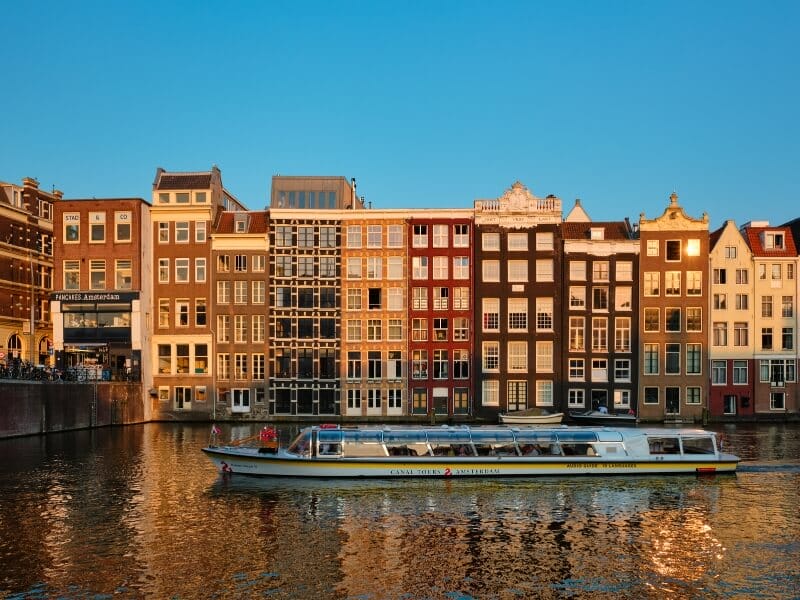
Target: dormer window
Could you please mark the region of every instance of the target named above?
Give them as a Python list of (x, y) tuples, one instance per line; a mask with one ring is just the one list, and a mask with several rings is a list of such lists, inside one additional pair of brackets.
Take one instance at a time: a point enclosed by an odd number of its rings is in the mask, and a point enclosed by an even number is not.
[(784, 234), (781, 232), (765, 232), (764, 237), (764, 248), (767, 249), (781, 250), (785, 249), (784, 240)]
[(590, 229), (590, 240), (604, 240), (604, 228), (594, 227)]
[(237, 216), (234, 222), (234, 231), (237, 233), (245, 233), (247, 228), (247, 222), (245, 216)]

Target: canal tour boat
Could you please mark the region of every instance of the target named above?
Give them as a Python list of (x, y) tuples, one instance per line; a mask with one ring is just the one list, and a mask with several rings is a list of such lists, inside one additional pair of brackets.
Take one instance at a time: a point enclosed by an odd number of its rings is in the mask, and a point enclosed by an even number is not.
[(210, 445), (202, 450), (223, 473), (287, 477), (347, 477), (352, 478), (538, 476), (727, 473), (735, 471), (740, 458), (722, 451), (715, 432), (696, 429), (636, 429), (604, 427), (588, 427), (424, 426), (343, 427), (338, 425), (316, 425), (303, 428), (287, 448), (278, 447), (276, 439), (262, 440), (254, 445), (218, 443), (213, 432)]

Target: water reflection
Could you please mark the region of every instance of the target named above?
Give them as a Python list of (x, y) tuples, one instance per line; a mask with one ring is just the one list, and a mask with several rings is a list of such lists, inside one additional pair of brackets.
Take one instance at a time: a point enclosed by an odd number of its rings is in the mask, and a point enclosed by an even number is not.
[(208, 426), (150, 425), (0, 442), (0, 565), (0, 595), (27, 591), (27, 597), (79, 597), (101, 593), (124, 597), (236, 598), (268, 595), (275, 598), (505, 598), (624, 597), (629, 598), (796, 597), (800, 551), (796, 533), (800, 528), (796, 499), (800, 488), (799, 431), (784, 430), (781, 444), (769, 427), (727, 431), (728, 444), (757, 462), (745, 465), (740, 475), (713, 477), (618, 477), (481, 480), (337, 481), (220, 477), (199, 451), (208, 437)]

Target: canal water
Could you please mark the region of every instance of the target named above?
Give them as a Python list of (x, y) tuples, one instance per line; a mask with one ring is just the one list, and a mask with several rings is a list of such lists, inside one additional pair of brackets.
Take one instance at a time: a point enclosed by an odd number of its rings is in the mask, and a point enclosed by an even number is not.
[[(236, 475), (222, 479), (199, 450), (209, 438), (209, 424), (147, 424), (0, 441), (0, 596), (7, 598), (251, 598), (334, 599), (689, 598), (800, 599), (800, 427), (794, 425), (726, 426), (727, 448), (744, 458), (738, 474), (725, 476), (612, 477), (481, 480), (326, 481), (254, 479)], [(250, 429), (241, 426), (224, 434), (245, 435)], [(293, 432), (283, 428), (280, 435), (285, 442)]]

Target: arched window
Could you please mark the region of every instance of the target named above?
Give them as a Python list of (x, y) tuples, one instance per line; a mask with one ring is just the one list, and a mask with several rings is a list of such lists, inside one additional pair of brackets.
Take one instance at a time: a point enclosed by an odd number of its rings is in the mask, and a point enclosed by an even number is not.
[(17, 334), (12, 334), (9, 339), (7, 345), (9, 358), (13, 358), (22, 359), (22, 342), (20, 338)]

